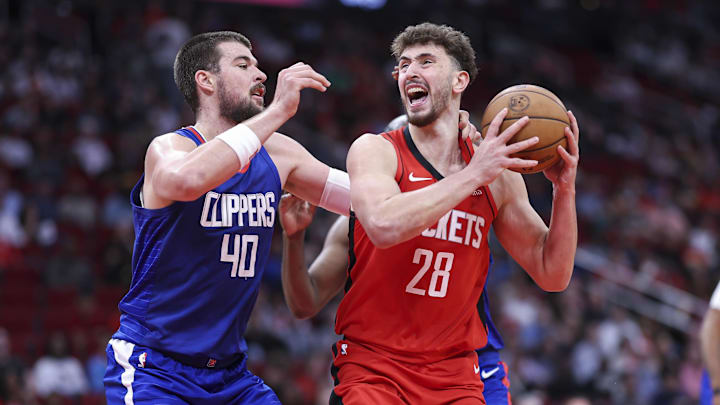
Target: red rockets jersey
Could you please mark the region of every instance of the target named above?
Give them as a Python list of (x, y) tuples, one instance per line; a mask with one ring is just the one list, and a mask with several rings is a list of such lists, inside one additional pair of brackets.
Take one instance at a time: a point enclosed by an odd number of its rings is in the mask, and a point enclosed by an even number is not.
[[(484, 347), (487, 342), (487, 332), (478, 313), (477, 307), (489, 268), (488, 232), (497, 211), (488, 187), (483, 186), (474, 192), (429, 228), (416, 237), (387, 249), (378, 249), (372, 244), (359, 220), (351, 212), (349, 233), (350, 241), (348, 278), (345, 289), (346, 293), (338, 308), (335, 331), (345, 338), (404, 361), (413, 362), (435, 361)], [(395, 178), (403, 193), (429, 186), (444, 177), (421, 155), (406, 127), (380, 135), (394, 144), (398, 162)], [(459, 140), (459, 146), (465, 161), (469, 162), (473, 152), (472, 142)]]

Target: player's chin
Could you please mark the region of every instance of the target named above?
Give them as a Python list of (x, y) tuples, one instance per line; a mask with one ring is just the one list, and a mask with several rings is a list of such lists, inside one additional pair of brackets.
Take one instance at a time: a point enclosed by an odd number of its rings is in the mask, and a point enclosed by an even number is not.
[(256, 96), (252, 96), (251, 101), (258, 107), (259, 111), (263, 111), (265, 107), (264, 98), (262, 97)]
[(407, 112), (408, 118), (408, 122), (413, 125), (419, 127), (423, 127), (430, 124), (434, 121), (436, 117), (434, 115), (432, 110), (428, 111), (415, 112), (408, 110)]

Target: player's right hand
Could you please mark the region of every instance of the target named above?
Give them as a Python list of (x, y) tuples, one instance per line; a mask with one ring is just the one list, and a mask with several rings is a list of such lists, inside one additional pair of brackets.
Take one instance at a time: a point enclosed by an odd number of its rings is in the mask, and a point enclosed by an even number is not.
[(279, 205), (279, 211), (280, 221), (285, 233), (290, 237), (306, 229), (312, 221), (316, 207), (308, 202), (286, 192), (281, 198)]
[(281, 71), (278, 76), (274, 98), (271, 105), (281, 109), (290, 117), (294, 116), (298, 109), (300, 98), (300, 90), (307, 88), (311, 88), (324, 93), (331, 84), (324, 76), (318, 73), (309, 65), (299, 62)]
[(528, 160), (509, 156), (538, 143), (540, 138), (534, 137), (507, 146), (507, 142), (529, 122), (529, 118), (525, 116), (518, 120), (499, 134), (499, 129), (507, 113), (507, 108), (504, 108), (494, 117), (489, 126), (485, 137), (476, 148), (468, 167), (481, 177), (480, 185), (488, 185), (507, 168), (525, 168), (537, 165), (537, 160)]

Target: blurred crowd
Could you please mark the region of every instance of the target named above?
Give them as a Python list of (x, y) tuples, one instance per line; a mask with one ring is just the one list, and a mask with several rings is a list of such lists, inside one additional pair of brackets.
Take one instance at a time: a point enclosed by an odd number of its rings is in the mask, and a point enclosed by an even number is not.
[[(720, 277), (718, 238), (720, 234), (720, 139), (712, 134), (720, 128), (720, 8), (715, 2), (663, 0), (541, 0), (521, 2), (494, 0), (455, 0), (429, 5), (417, 0), (393, 0), (377, 11), (349, 8), (329, 0), (308, 1), (305, 7), (290, 9), (205, 1), (3, 0), (0, 5), (0, 404), (102, 404), (106, 341), (118, 325), (117, 303), (130, 283), (133, 234), (128, 192), (141, 175), (144, 152), (152, 137), (193, 123), (193, 116), (172, 82), (172, 65), (177, 48), (194, 33), (232, 28), (248, 36), (268, 80), (269, 104), (277, 71), (299, 60), (309, 63), (334, 83), (326, 94), (304, 94), (299, 113), (281, 129), (301, 142), (320, 160), (342, 169), (348, 145), (364, 132), (379, 132), (400, 110), (388, 44), (405, 26), (428, 20), (451, 25), (468, 33), (478, 53), (480, 76), (463, 97), (463, 106), (477, 120), (494, 94), (515, 83), (535, 83), (553, 90), (578, 117), (581, 127), (581, 160), (577, 188), (580, 246), (613, 262), (606, 271), (663, 282), (706, 300)], [(495, 242), (489, 288), (492, 312), (508, 347), (500, 354), (510, 367), (511, 390), (515, 405), (676, 405), (697, 403), (701, 365), (695, 330), (678, 330), (610, 302), (599, 287), (597, 274), (578, 269), (567, 291), (553, 294), (540, 291)], [(284, 404), (324, 404), (331, 388), (330, 352), (337, 299), (312, 320), (295, 321), (285, 306), (280, 285), (281, 238), (276, 233), (271, 264), (248, 330), (250, 367), (276, 390)], [(550, 183), (540, 174), (525, 177), (532, 204), (548, 221), (552, 199)], [(317, 254), (333, 216), (320, 211), (308, 234), (308, 258)]]

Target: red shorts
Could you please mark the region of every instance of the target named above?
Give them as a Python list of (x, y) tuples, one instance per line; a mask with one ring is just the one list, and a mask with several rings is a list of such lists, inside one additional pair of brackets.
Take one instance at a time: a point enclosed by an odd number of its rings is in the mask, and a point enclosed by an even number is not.
[(330, 405), (361, 405), (374, 404), (391, 405), (396, 404), (421, 405), (484, 405), (483, 384), (478, 374), (479, 370), (477, 352), (471, 351), (459, 356), (431, 363), (416, 364), (399, 361), (374, 351), (365, 346), (342, 339), (333, 346), (334, 357), (332, 371), (335, 387), (330, 400)]

